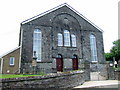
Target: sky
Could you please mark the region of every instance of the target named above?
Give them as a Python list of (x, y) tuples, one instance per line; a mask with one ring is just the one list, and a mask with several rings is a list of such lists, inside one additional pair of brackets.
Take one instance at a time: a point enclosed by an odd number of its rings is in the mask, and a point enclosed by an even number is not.
[(17, 47), (18, 47), (19, 40), (20, 24), (21, 22), (26, 20), (30, 18), (46, 11), (51, 9), (64, 3), (66, 3), (72, 7), (88, 19), (104, 31), (103, 33), (104, 43), (104, 48), (105, 52), (109, 52), (112, 46), (113, 46), (112, 42), (118, 39), (118, 1), (120, 0), (1, 0), (0, 3), (0, 56), (9, 51)]

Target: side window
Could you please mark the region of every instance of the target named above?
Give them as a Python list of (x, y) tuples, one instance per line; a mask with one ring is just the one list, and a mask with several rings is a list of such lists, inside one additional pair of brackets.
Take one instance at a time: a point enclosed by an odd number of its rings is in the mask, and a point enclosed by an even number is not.
[(15, 57), (10, 57), (10, 62), (9, 63), (10, 65), (14, 65), (15, 59)]
[(91, 53), (91, 58), (92, 62), (97, 62), (97, 52), (96, 43), (96, 39), (94, 35), (92, 35), (94, 34), (90, 35), (90, 41)]
[(58, 33), (58, 46), (63, 46), (63, 37), (61, 33)]
[(37, 61), (41, 61), (41, 49), (42, 45), (41, 47), (42, 41), (42, 34), (41, 30), (37, 29), (35, 29), (34, 32), (33, 37), (34, 35), (33, 40), (33, 56), (35, 51), (36, 53)]
[(76, 47), (76, 36), (72, 34), (71, 36), (72, 42), (72, 47)]
[(68, 30), (64, 30), (64, 46), (70, 46), (70, 32)]

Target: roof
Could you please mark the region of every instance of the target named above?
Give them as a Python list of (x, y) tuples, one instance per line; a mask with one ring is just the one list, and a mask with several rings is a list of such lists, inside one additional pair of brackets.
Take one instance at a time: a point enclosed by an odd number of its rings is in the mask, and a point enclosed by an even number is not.
[(4, 54), (0, 56), (1, 59), (4, 55), (5, 56), (10, 53), (20, 48), (22, 46), (18, 46), (20, 47), (17, 47)]
[(69, 5), (67, 3), (63, 3), (65, 4), (62, 4), (56, 7), (45, 12), (35, 16), (22, 22), (21, 24), (25, 24), (40, 17), (51, 12), (64, 6), (66, 6), (72, 10), (80, 16), (87, 21), (96, 28), (102, 32), (104, 31), (89, 20), (84, 16), (77, 11)]

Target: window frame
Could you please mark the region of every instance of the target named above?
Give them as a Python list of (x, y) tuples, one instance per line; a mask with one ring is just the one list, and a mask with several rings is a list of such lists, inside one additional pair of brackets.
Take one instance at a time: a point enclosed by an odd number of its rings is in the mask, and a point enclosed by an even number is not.
[(71, 46), (71, 42), (70, 33), (68, 30), (64, 30), (64, 46), (69, 47)]
[(63, 35), (60, 33), (57, 34), (58, 42), (58, 46), (63, 46)]
[(73, 34), (71, 34), (71, 35), (72, 47), (77, 47), (76, 36)]
[[(15, 65), (15, 57), (12, 56), (12, 57), (10, 57), (10, 59), (9, 59), (9, 64), (11, 66)], [(11, 60), (13, 60), (11, 61)], [(12, 62), (12, 63), (11, 63)]]
[(91, 54), (91, 61), (94, 62), (98, 62), (97, 53), (96, 38), (95, 35), (91, 34), (90, 37), (90, 42)]
[[(40, 62), (41, 62), (42, 52), (42, 33), (40, 29), (34, 29), (33, 36), (33, 57), (34, 55), (34, 51), (36, 51), (36, 54), (37, 60), (35, 61)], [(39, 57), (39, 58), (38, 59), (38, 57)]]

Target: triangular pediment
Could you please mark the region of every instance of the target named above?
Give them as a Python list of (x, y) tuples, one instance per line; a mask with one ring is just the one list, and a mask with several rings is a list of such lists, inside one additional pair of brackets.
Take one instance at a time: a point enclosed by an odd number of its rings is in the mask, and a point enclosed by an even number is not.
[(43, 16), (52, 12), (63, 7), (67, 7), (68, 8), (74, 12), (78, 15), (89, 23), (96, 28), (102, 32), (104, 31), (89, 20), (84, 16), (77, 11), (76, 10), (66, 3), (65, 3), (63, 4), (62, 4), (56, 7), (45, 12), (35, 16), (31, 18), (26, 20), (21, 23), (22, 25), (32, 21)]

